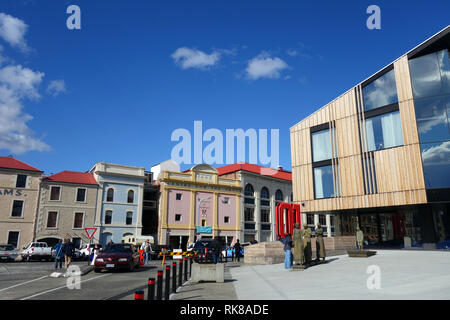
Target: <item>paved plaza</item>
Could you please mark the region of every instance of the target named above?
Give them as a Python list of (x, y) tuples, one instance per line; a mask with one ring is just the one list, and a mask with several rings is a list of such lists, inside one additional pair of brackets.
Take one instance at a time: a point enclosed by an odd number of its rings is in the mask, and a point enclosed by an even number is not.
[[(285, 270), (283, 264), (250, 266), (243, 264), (226, 268), (225, 284), (211, 283), (188, 284), (172, 299), (199, 300), (224, 300), (228, 299), (247, 300), (353, 300), (444, 299), (450, 299), (450, 252), (426, 251), (378, 250), (375, 256), (368, 258), (349, 258), (346, 254), (327, 258), (329, 263), (315, 266), (303, 271), (291, 271)], [(369, 289), (366, 282), (374, 273), (367, 273), (370, 266), (377, 266), (380, 273), (380, 289)]]

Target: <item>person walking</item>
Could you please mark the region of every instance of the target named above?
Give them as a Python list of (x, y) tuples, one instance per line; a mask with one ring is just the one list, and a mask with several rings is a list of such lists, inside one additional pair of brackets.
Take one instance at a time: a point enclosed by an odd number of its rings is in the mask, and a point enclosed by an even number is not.
[(292, 250), (292, 244), (291, 239), (289, 235), (287, 235), (280, 241), (284, 244), (284, 248), (285, 258), (284, 263), (285, 269), (286, 269), (290, 270), (292, 267), (292, 253), (291, 248)]
[(55, 253), (55, 262), (54, 266), (55, 270), (58, 269), (58, 264), (59, 266), (59, 268), (62, 269), (62, 258), (64, 257), (63, 248), (63, 244), (61, 238), (56, 245), (52, 248), (52, 252), (54, 249)]
[(240, 256), (241, 246), (238, 238), (234, 246), (236, 260), (239, 262), (240, 262)]
[(70, 265), (72, 260), (72, 258), (74, 251), (73, 243), (69, 240), (71, 239), (67, 239), (65, 240), (64, 249), (65, 262), (65, 266), (66, 270)]
[[(151, 246), (149, 242), (149, 240), (145, 240), (147, 241), (143, 242), (140, 248), (143, 252), (144, 250), (144, 264), (148, 264), (150, 254), (151, 250)], [(151, 256), (150, 259), (151, 261)]]

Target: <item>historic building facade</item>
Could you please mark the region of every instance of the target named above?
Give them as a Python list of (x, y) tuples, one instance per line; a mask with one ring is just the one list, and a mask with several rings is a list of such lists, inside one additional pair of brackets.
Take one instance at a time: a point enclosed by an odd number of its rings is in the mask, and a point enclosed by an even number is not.
[(379, 247), (400, 247), (449, 248), (450, 234), (450, 62), (449, 58), (450, 26), (443, 30), (322, 108), (290, 129), (291, 139), (294, 202), (301, 204), (303, 212), (311, 215), (318, 214), (332, 220), (334, 236), (354, 235), (356, 226), (361, 227), (365, 234), (365, 245)]
[(241, 211), (240, 201), (241, 193), (241, 186), (238, 180), (219, 177), (216, 169), (208, 165), (203, 164), (195, 166), (187, 172), (162, 171), (159, 177), (160, 188), (159, 223), (159, 244), (168, 244), (175, 248), (181, 248), (185, 249), (188, 242), (194, 242), (199, 238), (215, 238), (224, 243), (231, 243), (239, 237), (241, 232), (241, 225), (240, 221)]
[(291, 202), (292, 192), (292, 179), (291, 172), (286, 171), (281, 168), (277, 170), (253, 164), (243, 163), (239, 163), (217, 168), (220, 177), (239, 180), (242, 190), (239, 203), (240, 211), (242, 212), (240, 221), (241, 231), (239, 235), (240, 242), (249, 242), (253, 240), (260, 242), (274, 241), (277, 240), (276, 233), (276, 207), (277, 203), (285, 202), (287, 203)]
[(12, 157), (0, 157), (0, 243), (6, 243), (13, 244), (16, 248), (20, 249), (29, 243), (33, 241), (40, 188), (40, 180), (43, 174), (41, 170), (35, 168)]
[(36, 240), (46, 242), (50, 245), (54, 245), (58, 240), (66, 238), (71, 239), (75, 246), (78, 247), (82, 244), (90, 242), (83, 228), (93, 228), (98, 194), (98, 185), (92, 173), (88, 173), (64, 171), (42, 179), (38, 216), (36, 226)]
[(96, 207), (96, 214), (94, 227), (100, 228), (94, 236), (94, 239), (103, 245), (112, 240), (115, 243), (121, 243), (124, 236), (142, 236), (142, 221), (143, 203), (144, 185), (146, 177), (145, 172), (145, 168), (99, 162), (89, 171), (93, 175), (99, 186)]

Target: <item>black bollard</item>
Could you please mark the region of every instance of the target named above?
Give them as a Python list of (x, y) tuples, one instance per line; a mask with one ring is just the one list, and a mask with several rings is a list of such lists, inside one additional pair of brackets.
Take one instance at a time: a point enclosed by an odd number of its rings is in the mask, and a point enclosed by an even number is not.
[(176, 262), (173, 262), (172, 265), (172, 292), (175, 293), (176, 293), (177, 285), (177, 266)]
[(179, 269), (178, 282), (178, 286), (181, 287), (182, 285), (182, 280), (183, 266), (183, 262), (181, 259), (179, 262)]
[(187, 279), (187, 273), (188, 267), (187, 269), (188, 265), (188, 259), (186, 256), (184, 259), (184, 280), (186, 283)]
[(154, 300), (155, 298), (155, 278), (149, 278), (148, 283), (148, 291), (147, 300)]
[(169, 300), (170, 290), (170, 266), (166, 266), (165, 268), (166, 272), (165, 279), (165, 300)]
[(189, 276), (191, 279), (192, 275), (192, 268), (193, 260), (193, 256), (191, 256), (193, 255), (189, 256), (189, 261), (190, 267)]
[(144, 291), (142, 290), (138, 291), (135, 291), (135, 300), (144, 300)]
[(162, 300), (162, 294), (163, 276), (163, 272), (162, 270), (158, 270), (157, 273), (157, 287), (156, 300)]

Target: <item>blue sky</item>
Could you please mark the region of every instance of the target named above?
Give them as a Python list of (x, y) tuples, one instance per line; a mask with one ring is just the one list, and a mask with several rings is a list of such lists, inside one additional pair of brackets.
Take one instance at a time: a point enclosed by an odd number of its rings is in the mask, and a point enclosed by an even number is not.
[[(0, 155), (12, 155), (50, 174), (65, 170), (86, 171), (99, 161), (149, 167), (170, 158), (175, 143), (170, 140), (172, 132), (179, 127), (193, 132), (194, 120), (202, 120), (204, 129), (217, 128), (225, 134), (225, 129), (280, 129), (280, 166), (291, 168), (289, 128), (318, 109), (448, 25), (449, 1), (246, 1), (187, 0), (179, 1), (149, 1), (145, 0), (111, 1), (1, 0), (0, 6), (0, 116)], [(68, 30), (66, 26), (66, 7), (76, 3), (81, 9), (81, 30)], [(368, 30), (366, 8), (373, 3), (381, 7), (381, 30)]]

